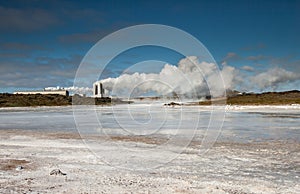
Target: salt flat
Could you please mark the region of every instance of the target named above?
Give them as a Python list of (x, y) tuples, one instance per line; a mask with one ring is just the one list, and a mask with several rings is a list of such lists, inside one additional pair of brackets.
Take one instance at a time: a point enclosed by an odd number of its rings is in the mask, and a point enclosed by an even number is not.
[[(299, 110), (298, 106), (284, 107), (225, 107), (223, 125), (221, 131), (210, 129), (219, 133), (210, 133), (217, 136), (216, 142), (205, 147), (202, 140), (208, 132), (207, 126), (210, 115), (210, 107), (164, 107), (160, 105), (146, 106), (138, 105), (129, 107), (124, 105), (113, 107), (97, 107), (92, 111), (86, 107), (81, 107), (77, 113), (78, 120), (74, 120), (72, 107), (48, 107), (1, 109), (0, 126), (0, 193), (300, 193), (300, 171)], [(67, 175), (49, 175), (53, 169), (59, 169)], [(95, 114), (99, 122), (90, 122)], [(80, 124), (83, 128), (77, 130), (76, 122)], [(178, 118), (182, 120), (183, 125), (179, 125)], [(197, 120), (197, 128), (192, 128)], [(179, 126), (174, 134), (174, 126)], [(201, 152), (204, 146), (206, 152)]]
[[(85, 145), (79, 137), (72, 134), (35, 132), (29, 131), (1, 131), (1, 137), (0, 154), (1, 158), (0, 171), (0, 193), (7, 193), (131, 193), (253, 193), (299, 193), (300, 189), (299, 181), (300, 177), (300, 142), (277, 141), (254, 143), (217, 143), (204, 155), (198, 155), (199, 146), (195, 141), (182, 153), (175, 159), (158, 168), (149, 169), (129, 170), (110, 165), (93, 154)], [(131, 144), (141, 148), (148, 143), (143, 139), (129, 138), (125, 140), (120, 138), (111, 140), (117, 142), (116, 146)], [(103, 152), (104, 156), (110, 154), (121, 163), (126, 163), (128, 159), (121, 157), (123, 153), (113, 152)], [(68, 175), (48, 175), (52, 169), (59, 169)], [(144, 164), (151, 163), (151, 156), (144, 155), (143, 160)], [(17, 172), (17, 165), (21, 165), (25, 168)]]

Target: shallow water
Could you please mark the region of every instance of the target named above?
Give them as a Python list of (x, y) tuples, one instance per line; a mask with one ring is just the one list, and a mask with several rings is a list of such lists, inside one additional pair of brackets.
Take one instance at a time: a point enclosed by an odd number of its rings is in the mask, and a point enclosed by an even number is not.
[[(178, 134), (182, 136), (189, 135), (193, 132), (195, 136), (203, 136), (207, 132), (218, 136), (219, 140), (240, 141), (244, 142), (251, 141), (278, 140), (291, 140), (300, 141), (300, 107), (257, 107), (253, 106), (249, 107), (217, 107), (217, 110), (212, 112), (212, 107), (189, 106), (179, 107), (165, 107), (160, 104), (132, 104), (130, 105), (123, 105), (100, 107), (87, 106), (67, 107), (3, 108), (0, 109), (0, 130), (12, 129), (71, 132), (90, 133), (101, 133), (110, 134), (110, 133), (130, 135), (171, 135)], [(222, 129), (219, 135), (219, 128), (222, 124)]]

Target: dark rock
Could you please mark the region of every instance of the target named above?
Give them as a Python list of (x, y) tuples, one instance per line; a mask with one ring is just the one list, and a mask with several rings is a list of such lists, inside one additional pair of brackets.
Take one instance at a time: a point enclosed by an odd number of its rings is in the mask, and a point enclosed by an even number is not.
[(61, 175), (66, 176), (67, 174), (62, 172), (60, 169), (55, 169), (51, 171), (50, 174), (51, 175)]

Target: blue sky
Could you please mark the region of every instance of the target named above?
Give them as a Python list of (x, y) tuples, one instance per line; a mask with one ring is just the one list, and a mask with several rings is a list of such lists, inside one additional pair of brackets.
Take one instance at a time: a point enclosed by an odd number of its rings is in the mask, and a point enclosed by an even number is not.
[[(264, 1), (255, 0), (203, 1), (106, 1), (42, 1), (36, 0), (20, 1), (13, 0), (0, 2), (0, 92), (11, 92), (22, 89), (39, 89), (49, 86), (72, 86), (75, 73), (83, 57), (96, 42), (105, 36), (115, 31), (132, 25), (143, 24), (160, 24), (169, 25), (183, 30), (194, 36), (204, 44), (214, 57), (220, 67), (225, 63), (248, 75), (257, 75), (273, 68), (279, 68), (295, 74), (291, 77), (285, 76), (279, 79), (279, 86), (270, 88), (277, 90), (296, 89), (300, 90), (299, 76), (300, 70), (300, 1), (293, 0), (287, 1), (268, 0)], [(176, 64), (180, 58), (179, 55), (151, 48), (146, 48), (139, 50), (126, 51), (120, 58), (115, 60), (108, 66), (102, 78), (115, 77), (135, 63), (147, 59), (159, 59)]]

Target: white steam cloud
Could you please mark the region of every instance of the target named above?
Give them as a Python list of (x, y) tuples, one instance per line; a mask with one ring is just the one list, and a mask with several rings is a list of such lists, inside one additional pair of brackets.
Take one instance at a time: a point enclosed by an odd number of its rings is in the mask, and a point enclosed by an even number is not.
[(63, 89), (67, 90), (73, 94), (81, 94), (92, 93), (92, 88), (86, 87), (78, 87), (73, 86), (69, 87), (64, 87)]
[(238, 76), (238, 71), (233, 67), (224, 65), (220, 71), (215, 63), (199, 62), (198, 58), (194, 56), (190, 56), (179, 61), (178, 66), (167, 64), (164, 67), (158, 74), (150, 73), (145, 73), (123, 74), (116, 78), (108, 78), (101, 81), (107, 90), (111, 91), (111, 94), (124, 97), (125, 96), (140, 96), (146, 93), (153, 92), (157, 95), (172, 95), (176, 94), (176, 96), (188, 98), (199, 98), (207, 95), (211, 95), (215, 97), (224, 95), (225, 90), (233, 88), (239, 81)]
[[(241, 69), (247, 72), (252, 72), (252, 74), (245, 74), (224, 62), (220, 70), (215, 63), (199, 62), (198, 58), (194, 56), (190, 56), (179, 61), (178, 66), (167, 64), (166, 63), (159, 73), (135, 73), (131, 74), (125, 73), (115, 78), (109, 78), (99, 81), (102, 83), (105, 90), (105, 95), (115, 95), (119, 97), (136, 97), (148, 95), (165, 96), (193, 99), (198, 99), (210, 95), (214, 97), (224, 96), (226, 90), (234, 90), (249, 91), (249, 89), (256, 91), (276, 90), (277, 89), (285, 84), (297, 84), (300, 79), (300, 74), (283, 69), (278, 67), (269, 69), (266, 71), (253, 75), (254, 69), (249, 66), (243, 66)], [(76, 87), (72, 86), (63, 88), (74, 94), (92, 94), (92, 88), (86, 87)]]
[[(167, 64), (166, 63), (159, 73), (135, 73), (131, 74), (125, 73), (115, 78), (109, 78), (101, 80), (105, 90), (105, 95), (115, 95), (119, 97), (135, 97), (147, 95), (168, 96), (193, 99), (194, 98), (198, 99), (209, 95), (216, 97), (223, 96), (226, 90), (234, 90), (249, 91), (249, 89), (256, 91), (258, 90), (262, 91), (275, 90), (286, 84), (297, 84), (300, 79), (300, 74), (283, 69), (278, 67), (269, 69), (267, 71), (258, 73), (255, 75), (252, 74), (255, 72), (253, 68), (249, 66), (243, 66), (241, 69), (247, 72), (251, 72), (251, 74), (245, 74), (224, 62), (220, 71), (216, 63), (199, 62), (198, 58), (194, 56), (190, 56), (179, 61), (178, 66)], [(74, 94), (92, 94), (92, 88), (86, 87), (77, 87), (73, 86), (63, 88)]]
[(276, 68), (270, 69), (267, 71), (256, 75), (251, 78), (252, 83), (256, 85), (261, 90), (270, 88), (274, 89), (278, 88), (281, 84), (284, 84), (296, 81), (300, 79), (300, 75), (296, 73), (277, 67)]

